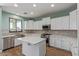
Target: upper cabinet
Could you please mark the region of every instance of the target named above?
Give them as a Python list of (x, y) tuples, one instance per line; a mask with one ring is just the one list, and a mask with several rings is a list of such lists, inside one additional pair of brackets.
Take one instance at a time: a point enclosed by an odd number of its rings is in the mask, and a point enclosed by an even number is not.
[(77, 19), (79, 18), (78, 15), (79, 17), (79, 12), (76, 10), (75, 10), (71, 12), (70, 11), (69, 15), (64, 16), (50, 19), (50, 17), (43, 18), (42, 20), (36, 20), (38, 21), (30, 20), (26, 21), (25, 24), (24, 28), (27, 30), (42, 30), (42, 26), (45, 25), (51, 25), (51, 30), (77, 30), (77, 21), (78, 23)]
[(69, 16), (62, 16), (64, 17), (60, 17), (51, 19), (51, 29), (54, 30), (66, 30), (67, 29), (68, 31), (69, 27)]
[(77, 3), (77, 10), (79, 10), (79, 3)]
[(50, 22), (50, 17), (45, 17), (47, 18), (43, 18), (42, 21), (42, 25), (49, 25), (51, 21)]
[(68, 16), (65, 16), (56, 18), (52, 18), (51, 21), (51, 29), (54, 30), (77, 30), (77, 20), (78, 16), (77, 18), (78, 13), (77, 10), (73, 10), (75, 11), (70, 12)]
[(40, 20), (36, 21), (32, 20), (27, 20), (29, 21), (24, 21), (24, 30), (42, 30), (42, 21)]
[(42, 21), (40, 20), (36, 21), (34, 21), (34, 30), (42, 30)]
[(23, 24), (23, 29), (26, 30), (27, 21), (24, 21)]
[(33, 30), (34, 28), (34, 21), (32, 20), (28, 20), (26, 26), (26, 30)]
[(79, 29), (79, 11), (77, 11), (77, 29)]
[(70, 29), (75, 29), (73, 30), (77, 29), (77, 10), (73, 10), (75, 11), (70, 12)]

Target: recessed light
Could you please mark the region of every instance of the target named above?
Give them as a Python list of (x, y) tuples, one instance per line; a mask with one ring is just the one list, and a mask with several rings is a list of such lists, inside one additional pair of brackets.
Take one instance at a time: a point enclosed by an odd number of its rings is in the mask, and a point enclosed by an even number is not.
[(29, 13), (32, 15), (35, 13), (33, 12)]
[(34, 4), (33, 3), (33, 7), (36, 7), (38, 5)]
[(51, 7), (54, 7), (54, 4), (51, 4)]
[(18, 4), (14, 4), (14, 7), (18, 7)]

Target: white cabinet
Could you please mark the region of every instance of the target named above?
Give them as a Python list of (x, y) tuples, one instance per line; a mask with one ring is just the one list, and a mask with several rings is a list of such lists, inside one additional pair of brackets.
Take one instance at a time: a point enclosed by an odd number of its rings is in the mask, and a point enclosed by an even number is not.
[(38, 21), (35, 21), (34, 24), (34, 29), (37, 30), (38, 30), (39, 26), (38, 25)]
[(38, 29), (42, 30), (42, 21), (38, 21)]
[(56, 47), (62, 49), (64, 49), (70, 51), (71, 41), (67, 38), (65, 36), (65, 38), (60, 35), (51, 35), (50, 38), (49, 42), (50, 46)]
[(55, 38), (55, 47), (60, 48), (61, 48), (61, 40), (57, 38), (56, 40)]
[(51, 35), (50, 38), (49, 42), (50, 46), (57, 47), (57, 48), (61, 48), (61, 41), (60, 37), (54, 36), (56, 35)]
[(23, 38), (16, 38), (14, 44), (14, 46), (17, 46), (22, 44), (20, 40)]
[[(39, 38), (35, 38), (37, 39), (33, 38), (32, 39), (26, 38), (22, 38), (24, 39), (20, 41), (22, 41), (22, 54), (26, 55), (27, 56), (45, 56), (46, 52), (46, 41), (45, 40), (41, 40), (40, 38), (41, 42), (40, 40), (39, 42)], [(33, 40), (34, 39), (36, 40)], [(24, 41), (23, 42), (23, 40), (24, 40)], [(30, 42), (30, 40), (31, 40), (31, 41)], [(35, 41), (36, 41), (36, 42), (35, 43)]]
[(54, 30), (52, 29), (56, 30), (54, 29), (58, 30), (69, 29), (69, 16), (65, 16), (61, 17), (55, 18), (51, 20), (51, 29)]
[(27, 21), (22, 22), (25, 23), (23, 25), (23, 29), (26, 30), (27, 28)]
[(50, 46), (54, 46), (53, 47), (55, 46), (55, 42), (54, 35), (51, 35), (50, 38), (49, 42)]
[(32, 20), (28, 20), (26, 25), (26, 29), (29, 30), (33, 30), (34, 28), (34, 21)]
[(66, 50), (70, 51), (70, 42), (66, 39), (62, 39), (61, 44), (61, 48)]
[(77, 22), (76, 24), (77, 20), (77, 11), (75, 10), (71, 12), (70, 13), (70, 29), (77, 29)]
[(43, 25), (49, 25), (51, 21), (50, 22), (50, 17), (47, 17), (42, 19)]
[(78, 48), (74, 48), (76, 47), (72, 48), (72, 51), (71, 49), (72, 52), (73, 57), (74, 56), (78, 56)]
[(29, 20), (24, 23), (26, 23), (25, 26), (26, 30), (42, 30), (42, 21), (40, 20), (36, 21), (32, 20)]
[(40, 20), (41, 21), (37, 20), (39, 21), (34, 21), (34, 30), (42, 30), (42, 21)]
[(16, 38), (12, 37), (7, 37), (3, 38), (3, 50), (13, 47), (14, 47), (14, 39)]
[(51, 18), (51, 29), (55, 29), (55, 19), (57, 18), (53, 18), (52, 20)]
[(77, 11), (77, 27), (79, 30), (79, 11)]
[(77, 40), (73, 40), (72, 43), (71, 47), (71, 51), (73, 56), (78, 56), (78, 41)]
[(77, 10), (79, 10), (79, 3), (77, 3)]

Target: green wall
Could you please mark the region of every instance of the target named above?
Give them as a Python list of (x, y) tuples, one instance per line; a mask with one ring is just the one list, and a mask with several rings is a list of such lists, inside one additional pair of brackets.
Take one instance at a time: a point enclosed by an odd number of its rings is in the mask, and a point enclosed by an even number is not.
[(46, 14), (42, 16), (35, 18), (36, 21), (37, 19), (40, 20), (43, 18), (47, 17), (54, 18), (64, 16), (69, 15), (70, 12), (76, 9), (77, 9), (77, 4), (74, 5), (69, 8), (56, 12), (50, 14)]
[(26, 19), (20, 16), (17, 16), (17, 15), (6, 12), (3, 11), (2, 14), (2, 28), (4, 33), (9, 32), (9, 18), (13, 18), (17, 19), (22, 20), (22, 24), (24, 25), (23, 21)]
[(3, 46), (2, 35), (2, 8), (0, 8), (0, 50), (2, 50)]
[(2, 8), (0, 8), (0, 29), (1, 31), (2, 23)]

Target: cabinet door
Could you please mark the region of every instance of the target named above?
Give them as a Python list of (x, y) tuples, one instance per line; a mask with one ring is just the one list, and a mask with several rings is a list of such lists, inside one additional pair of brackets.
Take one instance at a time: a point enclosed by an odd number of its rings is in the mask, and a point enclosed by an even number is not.
[(49, 25), (50, 23), (50, 17), (47, 17), (42, 19), (43, 25)]
[(35, 21), (34, 24), (34, 30), (38, 30), (38, 21)]
[(61, 39), (57, 39), (56, 44), (57, 42), (57, 47), (60, 48), (61, 48)]
[(70, 51), (70, 42), (68, 40), (64, 39), (61, 41), (61, 48), (66, 50)]
[(78, 49), (79, 48), (75, 47), (71, 49), (72, 55), (74, 56), (78, 56)]
[(52, 19), (51, 24), (52, 22), (51, 26), (51, 29), (61, 30), (64, 29), (69, 29), (69, 16), (62, 16), (64, 17), (60, 17)]
[(66, 41), (64, 40), (62, 40), (61, 44), (61, 48), (67, 50), (67, 48)]
[(18, 40), (23, 38), (16, 38), (15, 40), (15, 44), (13, 45), (17, 46), (21, 44), (22, 44), (20, 40)]
[(27, 21), (24, 21), (24, 26), (23, 27), (25, 31), (27, 28)]
[(51, 20), (51, 28), (52, 30), (55, 29), (55, 20), (56, 18), (52, 19)]
[(74, 12), (73, 10), (70, 14), (70, 29), (77, 29), (77, 22), (76, 24), (77, 20), (77, 16), (76, 9)]
[(34, 29), (34, 21), (33, 20), (29, 20), (28, 22), (27, 20), (27, 26), (26, 24), (27, 31), (29, 29), (30, 30)]
[(50, 38), (49, 42), (50, 46), (54, 46), (55, 42), (55, 40), (54, 35), (51, 35)]
[(38, 29), (41, 30), (42, 30), (42, 21), (38, 21)]
[(77, 10), (79, 10), (79, 3), (77, 3)]
[(8, 41), (5, 37), (3, 40), (3, 49), (7, 49), (8, 47)]
[(10, 47), (14, 47), (14, 43), (15, 39), (16, 38), (12, 37), (10, 39)]
[(77, 29), (79, 29), (79, 12), (78, 10), (77, 19)]
[(42, 30), (42, 22), (40, 21), (35, 21), (34, 24), (34, 29), (37, 30)]
[(57, 19), (56, 18), (55, 27), (57, 29), (69, 29), (69, 16), (63, 16), (65, 17), (61, 17)]

